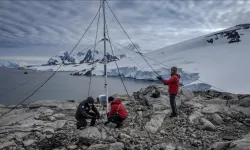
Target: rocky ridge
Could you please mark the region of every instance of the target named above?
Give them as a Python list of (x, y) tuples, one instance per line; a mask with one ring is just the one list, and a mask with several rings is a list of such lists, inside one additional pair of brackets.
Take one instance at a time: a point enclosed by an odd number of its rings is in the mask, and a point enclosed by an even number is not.
[[(124, 123), (123, 127), (119, 129), (115, 129), (113, 124), (106, 126), (102, 125), (105, 119), (98, 120), (95, 127), (87, 127), (81, 130), (77, 130), (75, 126), (76, 122), (74, 116), (78, 103), (74, 101), (53, 101), (55, 100), (40, 101), (33, 103), (19, 106), (13, 111), (0, 119), (0, 149), (51, 149), (56, 150), (77, 149), (100, 150), (138, 149), (161, 150), (159, 149), (172, 150), (201, 150), (205, 149), (216, 150), (246, 150), (250, 149), (250, 95), (238, 95), (213, 91), (199, 92), (190, 92), (181, 89), (177, 99), (177, 103), (179, 116), (171, 119), (168, 117), (171, 112), (167, 90), (167, 86), (151, 86), (134, 93), (130, 100), (126, 95), (115, 95), (123, 100), (129, 112), (129, 117)], [(0, 105), (0, 111), (1, 115), (13, 107)], [(153, 96), (160, 94), (158, 98), (153, 98)], [(100, 111), (104, 117), (104, 112)], [(102, 109), (97, 105), (99, 110)]]

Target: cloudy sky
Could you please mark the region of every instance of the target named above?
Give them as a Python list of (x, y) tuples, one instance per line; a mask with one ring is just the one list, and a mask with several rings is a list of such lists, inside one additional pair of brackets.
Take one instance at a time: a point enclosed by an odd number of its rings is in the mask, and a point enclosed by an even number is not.
[[(52, 56), (63, 50), (70, 51), (79, 39), (90, 23), (98, 10), (100, 1), (98, 0), (53, 0), (0, 0), (0, 59), (6, 59), (27, 61), (47, 61), (49, 56)], [(150, 50), (154, 50), (160, 48), (189, 39), (243, 23), (250, 23), (250, 1), (238, 0), (146, 0), (109, 0), (108, 2), (122, 24), (134, 42), (138, 44), (142, 47)], [(130, 43), (116, 21), (107, 6), (106, 8), (107, 22), (109, 29), (111, 40), (126, 45)], [(94, 43), (97, 20), (97, 18), (86, 35), (75, 51), (83, 49), (88, 45)], [(98, 39), (102, 38), (102, 24), (100, 24)]]

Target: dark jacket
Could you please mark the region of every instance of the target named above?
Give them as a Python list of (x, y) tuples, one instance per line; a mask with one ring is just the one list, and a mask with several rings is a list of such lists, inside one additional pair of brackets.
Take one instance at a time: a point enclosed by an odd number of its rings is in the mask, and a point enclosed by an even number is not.
[(118, 114), (122, 119), (126, 119), (128, 116), (128, 112), (126, 110), (125, 106), (123, 105), (121, 100), (120, 99), (116, 99), (112, 101), (111, 104), (110, 113), (109, 111), (108, 116), (115, 115), (113, 114)]
[(168, 91), (170, 94), (178, 94), (179, 90), (179, 83), (180, 75), (178, 74), (173, 74), (169, 80), (163, 80), (161, 81), (169, 86)]
[(100, 114), (97, 109), (94, 105), (94, 99), (92, 97), (88, 97), (87, 99), (83, 101), (78, 105), (77, 110), (75, 116), (77, 118), (79, 118), (83, 116), (83, 117), (87, 119), (91, 119), (93, 117), (89, 115), (90, 110), (91, 110), (98, 116), (100, 116)]

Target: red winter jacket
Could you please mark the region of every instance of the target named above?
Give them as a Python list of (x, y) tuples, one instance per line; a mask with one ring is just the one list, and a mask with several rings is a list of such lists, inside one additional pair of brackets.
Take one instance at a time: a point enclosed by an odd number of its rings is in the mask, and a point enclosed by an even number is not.
[(125, 119), (128, 117), (128, 112), (126, 110), (125, 106), (123, 105), (121, 100), (120, 99), (116, 99), (112, 101), (111, 104), (111, 108), (109, 114), (108, 112), (108, 116), (110, 116), (116, 113), (122, 118)]
[(174, 76), (173, 74), (169, 80), (163, 80), (161, 81), (169, 86), (168, 91), (170, 94), (178, 94), (179, 90), (179, 81), (180, 77), (179, 74), (174, 74)]

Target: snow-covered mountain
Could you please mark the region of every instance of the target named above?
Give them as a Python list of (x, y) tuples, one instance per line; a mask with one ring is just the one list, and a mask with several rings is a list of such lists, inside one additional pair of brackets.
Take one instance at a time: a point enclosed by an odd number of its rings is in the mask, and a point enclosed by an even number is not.
[[(234, 93), (250, 93), (250, 71), (249, 67), (250, 61), (249, 57), (250, 55), (250, 24), (242, 24), (214, 33), (213, 33), (175, 44), (144, 54), (146, 59), (156, 71), (159, 74), (165, 78), (169, 78), (169, 68), (172, 66), (177, 66), (181, 75), (181, 81), (185, 84), (188, 89), (197, 90), (203, 90), (211, 88), (217, 90), (222, 89), (222, 90)], [(131, 77), (137, 79), (151, 79), (155, 80), (157, 76), (148, 65), (141, 56), (132, 51), (129, 51), (129, 55), (134, 57), (127, 57), (121, 60), (117, 61), (120, 72), (124, 77)], [(84, 63), (77, 65), (66, 65), (59, 70), (62, 71), (74, 71), (88, 69), (92, 67)], [(110, 62), (108, 65), (108, 75), (113, 76), (118, 75), (118, 71), (114, 62)], [(95, 67), (94, 74), (99, 75), (103, 75), (103, 64), (97, 63)], [(47, 70), (49, 66), (44, 66), (42, 67), (35, 67), (36, 70)], [(135, 47), (130, 45), (127, 48), (135, 49)], [(128, 52), (127, 50), (123, 49), (124, 51)]]
[[(195, 73), (199, 73), (199, 79), (213, 86), (215, 86), (211, 87), (217, 90), (215, 87), (226, 91), (237, 93), (250, 93), (250, 71), (249, 67), (250, 61), (249, 57), (250, 55), (250, 24), (242, 24), (226, 29), (222, 31), (203, 36), (193, 39), (182, 42), (169, 46), (160, 49), (146, 54), (146, 56), (164, 64), (170, 67), (175, 66), (182, 69), (184, 72)], [(136, 56), (138, 57), (134, 57), (135, 62), (141, 63), (142, 68), (146, 68), (148, 66), (140, 56)], [(154, 69), (160, 69), (166, 67), (149, 59), (148, 60)], [(200, 81), (196, 81), (195, 84), (201, 83)], [(200, 85), (204, 88), (204, 83)], [(195, 88), (190, 86), (189, 86), (191, 88)], [(122, 61), (119, 63), (123, 63)]]
[(14, 61), (8, 60), (0, 60), (0, 67), (15, 68), (25, 67), (27, 64), (28, 63)]
[[(100, 46), (96, 48), (95, 52), (94, 53), (93, 48), (88, 50), (78, 52), (69, 56), (69, 54), (67, 51), (63, 51), (59, 52), (56, 56), (52, 57), (48, 60), (47, 65), (55, 65), (63, 63), (66, 64), (80, 64), (87, 63), (98, 62), (102, 63), (104, 60), (104, 53)], [(131, 57), (135, 54), (134, 53), (133, 51), (137, 51), (137, 48), (140, 52), (141, 50), (141, 49), (139, 45), (137, 44), (134, 45), (130, 44), (124, 48), (121, 48), (117, 46), (113, 48), (114, 56), (110, 48), (107, 48), (107, 61), (110, 62), (120, 60), (124, 58)], [(96, 49), (98, 48), (102, 50), (100, 50)]]

